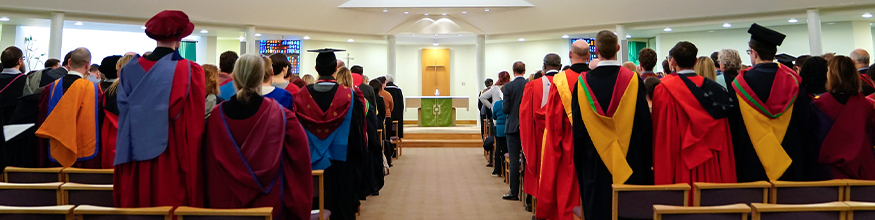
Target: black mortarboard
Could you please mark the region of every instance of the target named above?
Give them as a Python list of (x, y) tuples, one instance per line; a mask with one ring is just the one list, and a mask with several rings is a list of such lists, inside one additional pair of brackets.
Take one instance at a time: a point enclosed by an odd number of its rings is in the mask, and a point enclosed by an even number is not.
[(326, 73), (330, 66), (331, 74), (336, 68), (337, 62), (336, 56), (333, 52), (341, 52), (346, 50), (329, 48), (323, 48), (325, 49), (308, 50), (308, 52), (315, 52), (320, 53), (317, 55), (316, 62), (317, 72), (323, 72), (319, 69), (324, 69)]
[(793, 64), (796, 59), (796, 57), (783, 53), (775, 56), (779, 63), (786, 65), (784, 66), (792, 67), (795, 65)]
[(748, 31), (751, 35), (751, 39), (756, 41), (756, 42), (768, 45), (779, 46), (781, 45), (786, 36), (783, 34), (768, 28), (759, 25), (755, 23), (751, 25)]
[(105, 77), (109, 79), (113, 79), (117, 78), (118, 74), (117, 76), (116, 64), (120, 58), (122, 58), (123, 57), (118, 55), (114, 55), (112, 56), (108, 56), (103, 59), (99, 68), (99, 70)]

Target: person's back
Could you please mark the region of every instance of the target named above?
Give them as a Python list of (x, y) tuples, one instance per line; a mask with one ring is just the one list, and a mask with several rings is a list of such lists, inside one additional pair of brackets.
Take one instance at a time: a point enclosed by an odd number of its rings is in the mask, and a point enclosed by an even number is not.
[(502, 110), (503, 102), (502, 100), (499, 100), (494, 103), (493, 102), (494, 107), (492, 110), (493, 114), (493, 118), (495, 121), (495, 135), (498, 137), (505, 137), (505, 127), (507, 116)]
[(293, 97), (289, 91), (273, 86), (263, 86), (261, 91), (265, 91), (264, 97), (273, 99), (277, 102), (282, 106), (290, 110), (294, 110), (294, 106)]

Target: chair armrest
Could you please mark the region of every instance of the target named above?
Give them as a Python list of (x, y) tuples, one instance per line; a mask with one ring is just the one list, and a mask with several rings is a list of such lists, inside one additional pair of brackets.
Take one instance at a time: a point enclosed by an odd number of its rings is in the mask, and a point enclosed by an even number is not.
[(751, 208), (745, 204), (733, 204), (731, 205), (716, 206), (698, 207), (679, 206), (657, 205), (653, 205), (654, 213), (663, 214), (690, 214), (713, 213), (751, 213)]
[(843, 202), (829, 202), (831, 203), (809, 204), (788, 205), (784, 204), (773, 204), (755, 203), (751, 204), (751, 208), (752, 208), (754, 212), (782, 212), (817, 211), (845, 211), (850, 210), (850, 206), (849, 206)]
[(684, 183), (676, 183), (678, 184), (658, 185), (633, 185), (617, 184), (613, 184), (612, 187), (614, 191), (670, 191), (691, 190), (691, 185)]

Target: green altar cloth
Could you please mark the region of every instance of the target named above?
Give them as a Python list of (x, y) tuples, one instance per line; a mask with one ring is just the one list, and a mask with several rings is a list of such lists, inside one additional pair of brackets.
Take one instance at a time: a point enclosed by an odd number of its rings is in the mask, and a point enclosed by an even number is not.
[(453, 111), (453, 103), (452, 98), (424, 98), (421, 102), (420, 122), (419, 126), (424, 127), (448, 127), (453, 126), (454, 122)]

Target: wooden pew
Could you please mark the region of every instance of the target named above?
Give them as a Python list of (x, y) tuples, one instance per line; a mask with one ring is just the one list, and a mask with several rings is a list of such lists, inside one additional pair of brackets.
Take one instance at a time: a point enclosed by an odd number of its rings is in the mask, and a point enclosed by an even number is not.
[(795, 204), (791, 205), (779, 204), (771, 204), (755, 203), (751, 205), (753, 216), (753, 220), (842, 220), (846, 219), (847, 214), (850, 210), (849, 206), (842, 202), (829, 202), (831, 203), (808, 204)]
[(93, 169), (71, 168), (65, 168), (61, 172), (66, 182), (69, 182), (85, 184), (113, 184), (113, 179), (114, 169)]
[(272, 220), (272, 214), (273, 208), (271, 207), (236, 209), (213, 209), (189, 207), (178, 207), (172, 214), (177, 217), (178, 220), (215, 220), (224, 219), (247, 220)]
[(42, 183), (61, 182), (65, 182), (64, 176), (60, 173), (64, 168), (60, 167), (52, 168), (32, 168), (10, 167), (6, 167), (4, 170), (4, 182), (13, 183)]
[(74, 218), (72, 211), (74, 207), (73, 205), (62, 205), (58, 206), (43, 206), (27, 207), (5, 206), (0, 206), (0, 219), (7, 220), (73, 220)]
[(58, 205), (63, 203), (59, 188), (64, 183), (58, 182), (53, 183), (0, 183), (0, 205), (13, 206), (49, 206)]
[(774, 181), (772, 184), (770, 203), (775, 204), (811, 204), (832, 202), (839, 201), (844, 201), (844, 191), (848, 184), (847, 180), (827, 180), (825, 181), (802, 181), (798, 182), (784, 181)]
[(734, 204), (732, 205), (716, 206), (694, 207), (677, 206), (655, 205), (653, 206), (654, 212), (654, 220), (665, 220), (688, 219), (698, 219), (721, 220), (747, 220), (748, 215), (751, 211), (751, 208), (745, 204)]
[(653, 205), (664, 205), (685, 206), (689, 201), (689, 193), (691, 189), (690, 185), (683, 183), (678, 184), (664, 185), (620, 185), (616, 184), (612, 185), (613, 190), (612, 209), (612, 219), (616, 220), (620, 218), (647, 219), (653, 217)]
[(699, 182), (693, 183), (693, 202), (692, 206), (712, 206), (727, 205), (741, 203), (747, 204), (756, 203), (769, 203), (769, 190), (772, 186), (771, 183), (764, 181), (740, 183), (705, 183)]
[(318, 198), (318, 210), (313, 210), (311, 213), (311, 220), (325, 220), (329, 219), (331, 214), (329, 210), (325, 210), (324, 199), (324, 170), (313, 170), (312, 173), (313, 181), (314, 197)]
[(845, 201), (870, 202), (875, 202), (875, 181), (867, 180), (855, 180), (847, 179), (848, 186), (845, 190)]
[(60, 186), (63, 205), (91, 205), (109, 207), (114, 207), (113, 189), (113, 185), (109, 184), (102, 184), (96, 185), (73, 183), (68, 182)]
[(846, 201), (845, 204), (849, 206), (850, 210), (847, 215), (847, 220), (856, 220), (854, 219), (860, 220), (875, 219), (875, 203), (863, 202)]
[(77, 220), (94, 220), (117, 219), (157, 220), (172, 220), (172, 216), (171, 212), (174, 208), (169, 206), (161, 207), (139, 208), (121, 208), (105, 207), (86, 205), (80, 205), (73, 209), (73, 213), (76, 217)]

